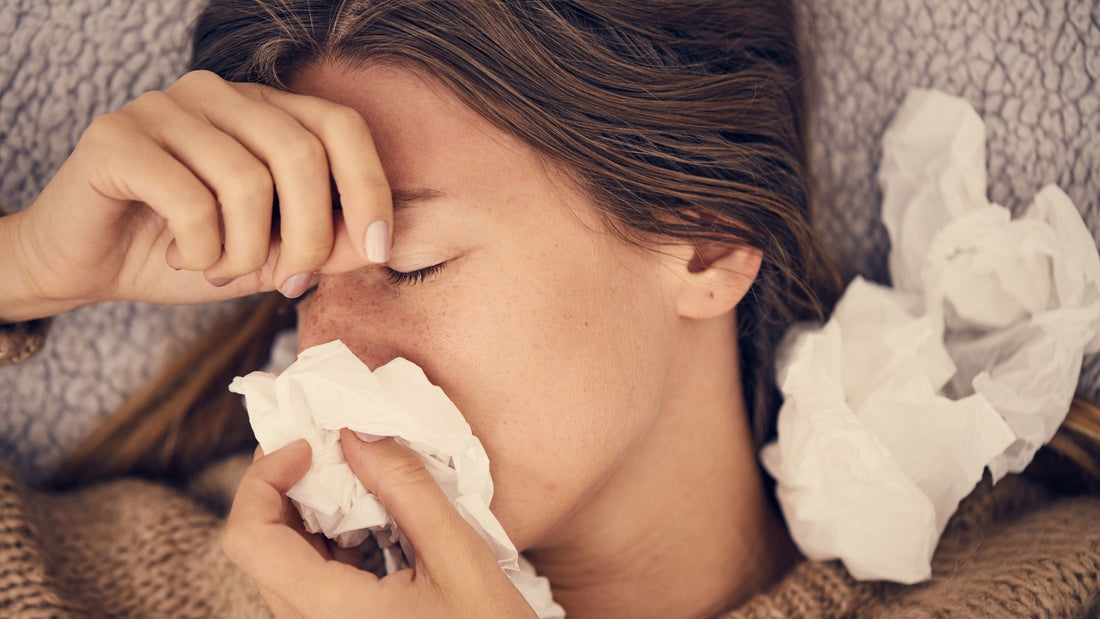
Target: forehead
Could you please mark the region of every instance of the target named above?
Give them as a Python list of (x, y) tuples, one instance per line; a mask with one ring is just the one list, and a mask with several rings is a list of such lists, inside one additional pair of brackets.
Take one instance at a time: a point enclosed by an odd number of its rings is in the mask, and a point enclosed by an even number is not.
[(537, 158), (533, 150), (515, 138), (498, 129), (465, 105), (439, 83), (412, 70), (388, 65), (351, 66), (343, 63), (331, 62), (309, 66), (291, 82), (292, 89), (301, 94), (315, 96), (353, 108), (361, 114), (369, 125), (382, 164), (392, 188), (429, 187), (446, 191), (457, 182), (485, 182), (485, 177), (529, 173)]
[(385, 174), (394, 195), (435, 192), (446, 196), (445, 202), (466, 214), (490, 217), (501, 225), (547, 218), (550, 210), (558, 211), (591, 232), (606, 233), (607, 227), (599, 210), (567, 170), (516, 137), (501, 130), (472, 110), (439, 82), (416, 71), (391, 65), (352, 66), (336, 62), (309, 66), (289, 83), (293, 91), (318, 97), (355, 109), (367, 122)]

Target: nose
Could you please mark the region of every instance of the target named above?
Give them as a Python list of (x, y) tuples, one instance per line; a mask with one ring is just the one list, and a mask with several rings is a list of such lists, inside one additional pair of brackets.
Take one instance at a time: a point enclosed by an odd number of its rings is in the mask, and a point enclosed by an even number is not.
[(398, 338), (394, 337), (391, 311), (394, 292), (382, 283), (377, 273), (365, 269), (343, 274), (323, 275), (312, 297), (299, 305), (298, 326), (299, 352), (313, 346), (339, 339), (372, 370), (402, 354), (398, 347)]

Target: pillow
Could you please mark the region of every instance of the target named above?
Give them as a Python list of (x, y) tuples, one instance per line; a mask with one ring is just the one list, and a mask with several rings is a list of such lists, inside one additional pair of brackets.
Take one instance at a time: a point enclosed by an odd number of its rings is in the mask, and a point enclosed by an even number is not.
[[(168, 87), (185, 69), (188, 51), (188, 27), (200, 0), (26, 0), (3, 3), (0, 13), (0, 204), (17, 210), (30, 204), (74, 147), (81, 134), (96, 116), (119, 108), (142, 92)], [(0, 415), (0, 458), (10, 459), (31, 483), (43, 481), (81, 439), (158, 371), (182, 346), (231, 311), (235, 304), (169, 307), (132, 303), (113, 303), (84, 308), (55, 318), (44, 350), (25, 363), (0, 369), (0, 393), (5, 394)]]

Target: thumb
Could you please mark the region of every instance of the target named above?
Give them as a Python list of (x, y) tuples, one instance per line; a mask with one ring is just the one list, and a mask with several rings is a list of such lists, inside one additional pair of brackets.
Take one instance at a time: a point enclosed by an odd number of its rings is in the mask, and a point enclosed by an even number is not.
[(502, 575), (490, 547), (454, 508), (415, 452), (388, 438), (374, 442), (366, 442), (358, 438), (355, 433), (345, 428), (341, 430), (341, 446), (352, 470), (368, 489), (379, 498), (415, 549), (418, 571), (425, 570), (436, 582), (459, 582), (460, 578), (469, 579), (473, 568), (490, 568), (495, 575)]

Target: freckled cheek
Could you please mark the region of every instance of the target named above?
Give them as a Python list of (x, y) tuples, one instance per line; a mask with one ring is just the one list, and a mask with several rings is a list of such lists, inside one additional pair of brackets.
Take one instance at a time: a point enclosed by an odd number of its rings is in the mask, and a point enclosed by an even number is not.
[(507, 530), (526, 544), (538, 538), (555, 520), (566, 514), (607, 470), (608, 462), (620, 452), (621, 400), (614, 394), (619, 385), (601, 374), (600, 368), (608, 359), (599, 353), (617, 349), (607, 338), (607, 326), (570, 295), (572, 286), (564, 282), (559, 287), (543, 280), (534, 285), (514, 284), (500, 290), (465, 315), (469, 331), (463, 335), (466, 354), (440, 375), (444, 381), (464, 381), (444, 386), (488, 451), (498, 491), (492, 507)]
[[(634, 389), (619, 372), (632, 365), (633, 353), (623, 359), (623, 322), (635, 322), (622, 315), (623, 294), (606, 290), (605, 277), (577, 272), (554, 272), (546, 267), (530, 267), (515, 275), (499, 273), (493, 278), (455, 278), (395, 292), (383, 286), (376, 289), (351, 280), (324, 282), (300, 324), (302, 347), (340, 339), (372, 369), (400, 355), (423, 367), (430, 380), (444, 389), (465, 416), (489, 454), (499, 492), (493, 506), (506, 529), (526, 545), (539, 538), (603, 477), (634, 433), (635, 420), (623, 418)], [(528, 278), (527, 272), (543, 273), (540, 278)]]

